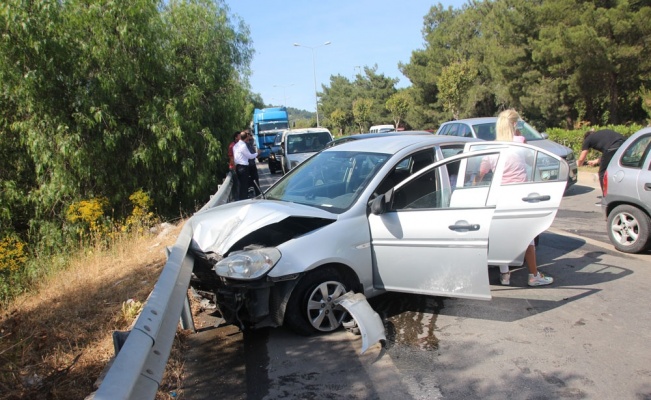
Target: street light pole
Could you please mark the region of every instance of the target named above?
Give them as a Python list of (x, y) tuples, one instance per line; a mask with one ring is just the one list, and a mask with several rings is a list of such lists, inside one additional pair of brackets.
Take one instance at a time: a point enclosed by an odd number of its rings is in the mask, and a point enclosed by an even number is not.
[(286, 93), (285, 88), (295, 85), (292, 83), (288, 85), (273, 85), (273, 87), (279, 87), (283, 89), (283, 97), (284, 101), (283, 102), (283, 106), (287, 107), (286, 106)]
[(302, 47), (310, 49), (312, 51), (313, 65), (314, 86), (315, 94), (316, 116), (317, 127), (319, 127), (319, 123), (318, 100), (318, 96), (316, 76), (316, 68), (315, 53), (315, 49), (319, 47), (330, 45), (332, 42), (328, 41), (323, 44), (316, 46), (307, 46), (296, 43), (292, 44), (297, 47)]

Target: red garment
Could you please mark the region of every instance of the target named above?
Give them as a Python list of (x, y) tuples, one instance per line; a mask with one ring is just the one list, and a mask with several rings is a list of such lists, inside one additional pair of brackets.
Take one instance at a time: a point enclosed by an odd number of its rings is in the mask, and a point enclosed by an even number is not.
[(237, 141), (232, 141), (234, 142), (231, 142), (228, 149), (229, 165), (229, 169), (233, 170), (234, 168), (234, 157), (233, 148)]

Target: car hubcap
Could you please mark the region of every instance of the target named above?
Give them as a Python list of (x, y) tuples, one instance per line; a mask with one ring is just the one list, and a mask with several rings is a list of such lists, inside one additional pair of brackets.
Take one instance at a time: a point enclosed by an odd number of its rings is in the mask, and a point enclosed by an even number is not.
[(631, 214), (625, 213), (620, 213), (613, 221), (611, 228), (612, 235), (621, 245), (628, 246), (633, 245), (637, 240), (639, 236), (639, 225), (637, 220)]
[(329, 281), (318, 285), (311, 293), (308, 300), (307, 309), (308, 317), (312, 326), (319, 331), (326, 332), (332, 331), (338, 328), (341, 324), (346, 314), (345, 310), (342, 307), (335, 304), (335, 300), (345, 293), (345, 288), (341, 283), (334, 281)]

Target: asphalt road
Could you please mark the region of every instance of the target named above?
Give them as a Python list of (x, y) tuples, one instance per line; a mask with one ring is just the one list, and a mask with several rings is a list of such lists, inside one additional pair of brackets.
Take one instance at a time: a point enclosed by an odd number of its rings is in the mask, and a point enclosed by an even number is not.
[[(526, 269), (512, 269), (511, 287), (499, 286), (498, 269), (490, 268), (493, 300), (482, 301), (399, 294), (387, 294), (371, 299), (370, 303), (386, 323), (388, 341), (383, 345), (377, 344), (360, 356), (360, 337), (344, 332), (306, 338), (278, 328), (243, 333), (231, 326), (214, 327), (218, 322), (208, 311), (195, 316), (199, 332), (191, 336), (182, 396), (191, 399), (461, 399), (651, 399), (651, 352), (648, 345), (651, 334), (650, 294), (647, 286), (651, 281), (650, 255), (625, 255), (614, 250), (605, 234), (605, 221), (598, 206), (600, 189), (591, 174), (581, 174), (579, 183), (567, 191), (553, 227), (543, 234), (537, 251), (539, 268), (557, 280), (549, 287), (532, 288), (526, 287)], [(261, 168), (262, 182), (270, 178), (265, 169)]]

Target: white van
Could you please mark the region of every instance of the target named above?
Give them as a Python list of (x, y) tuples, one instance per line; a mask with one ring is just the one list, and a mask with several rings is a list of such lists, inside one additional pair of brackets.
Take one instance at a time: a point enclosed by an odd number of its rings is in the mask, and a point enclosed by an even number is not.
[(283, 156), (281, 166), (284, 174), (288, 172), (302, 162), (317, 152), (322, 150), (328, 142), (332, 141), (333, 137), (329, 130), (325, 128), (309, 128), (305, 129), (295, 129), (284, 131), (281, 147), (281, 151)]
[(370, 128), (369, 132), (372, 133), (392, 132), (396, 130), (394, 126), (392, 125), (375, 125)]

